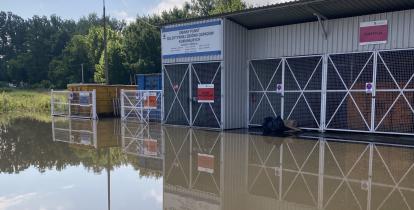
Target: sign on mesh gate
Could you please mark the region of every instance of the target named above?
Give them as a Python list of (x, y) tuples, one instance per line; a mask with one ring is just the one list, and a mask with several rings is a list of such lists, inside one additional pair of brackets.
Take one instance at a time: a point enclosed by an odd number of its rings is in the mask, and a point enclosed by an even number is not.
[(198, 103), (214, 103), (214, 84), (198, 84), (197, 97), (198, 95)]
[(121, 90), (121, 120), (133, 120), (145, 123), (149, 123), (151, 121), (156, 121), (161, 122), (162, 102), (162, 90)]
[(90, 91), (59, 91), (51, 90), (51, 116), (59, 116), (75, 118), (81, 118), (98, 119), (97, 115), (96, 106), (96, 90)]

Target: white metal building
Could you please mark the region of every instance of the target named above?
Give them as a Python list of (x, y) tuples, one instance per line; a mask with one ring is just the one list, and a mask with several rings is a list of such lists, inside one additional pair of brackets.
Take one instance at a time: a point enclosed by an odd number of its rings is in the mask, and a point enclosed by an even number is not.
[(308, 129), (408, 134), (414, 133), (414, 17), (414, 0), (298, 0), (290, 2), (214, 16), (183, 20), (165, 25), (162, 29), (162, 50), (164, 102), (164, 123), (169, 124), (226, 129), (239, 128), (260, 125), (265, 117), (279, 115), (283, 118), (296, 120), (300, 127)]

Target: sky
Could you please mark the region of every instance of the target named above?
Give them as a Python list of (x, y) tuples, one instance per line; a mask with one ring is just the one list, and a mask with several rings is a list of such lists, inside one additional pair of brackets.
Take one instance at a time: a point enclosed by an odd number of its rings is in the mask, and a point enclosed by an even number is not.
[[(44, 15), (48, 16), (55, 14), (65, 19), (74, 19), (76, 20), (91, 13), (96, 13), (100, 15), (102, 14), (102, 0), (0, 0), (0, 11), (10, 11), (24, 18), (29, 18), (35, 15)], [(181, 7), (186, 0), (106, 0), (107, 13), (112, 17), (125, 20), (128, 22), (134, 20), (137, 15), (145, 15), (159, 13), (164, 10), (168, 10), (174, 7)], [(284, 0), (242, 0), (250, 5), (259, 6), (276, 3)]]

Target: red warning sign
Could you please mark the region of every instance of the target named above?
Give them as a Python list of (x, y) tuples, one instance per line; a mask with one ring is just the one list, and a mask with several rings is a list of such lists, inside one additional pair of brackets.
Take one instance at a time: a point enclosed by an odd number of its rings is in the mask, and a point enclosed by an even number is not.
[(198, 84), (197, 97), (198, 95), (198, 103), (214, 103), (214, 84)]
[(387, 20), (382, 20), (378, 21), (364, 22), (360, 23), (360, 45), (377, 44), (384, 44), (387, 42), (388, 38), (388, 27)]
[(157, 154), (158, 148), (157, 141), (153, 139), (144, 139), (144, 154), (147, 155), (152, 156), (156, 156)]
[(198, 153), (198, 171), (210, 173), (214, 173), (214, 156), (212, 155)]
[(157, 109), (157, 94), (155, 93), (145, 93), (144, 96), (144, 108), (147, 109)]

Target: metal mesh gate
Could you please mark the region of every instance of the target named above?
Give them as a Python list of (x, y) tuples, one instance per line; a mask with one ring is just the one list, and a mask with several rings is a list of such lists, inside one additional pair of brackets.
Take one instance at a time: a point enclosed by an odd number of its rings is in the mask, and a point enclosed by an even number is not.
[(189, 97), (190, 93), (189, 84), (190, 64), (175, 64), (173, 65), (163, 65), (164, 77), (164, 102), (165, 106), (164, 110), (164, 122), (168, 124), (183, 125), (190, 125), (190, 110)]
[[(191, 65), (192, 95), (191, 105), (192, 115), (192, 125), (199, 127), (203, 127), (220, 128), (221, 126), (221, 64), (218, 62), (214, 62), (212, 63), (197, 63)], [(206, 103), (201, 101), (199, 94), (199, 87), (204, 84), (210, 85), (214, 85), (210, 87), (214, 88), (213, 94), (214, 99), (211, 101)]]
[(377, 61), (376, 86), (375, 115), (375, 132), (400, 133), (414, 133), (414, 111), (413, 107), (414, 99), (414, 83), (413, 79), (414, 75), (414, 50), (401, 50), (397, 51), (383, 51), (378, 53)]
[(322, 84), (322, 67), (323, 61), (322, 56), (312, 56), (310, 57), (299, 57), (287, 58), (284, 76), (284, 118), (287, 119), (296, 120), (299, 127), (311, 129), (313, 128), (318, 129), (320, 128), (320, 120)]
[(337, 130), (346, 130), (367, 131), (371, 131), (371, 114), (373, 82), (374, 62), (374, 52), (366, 52), (364, 53), (360, 53), (338, 54), (328, 55), (327, 80), (326, 114), (326, 129)]
[(281, 115), (281, 94), (277, 87), (282, 88), (282, 77), (283, 59), (269, 59), (267, 60), (254, 60), (249, 62), (249, 125), (260, 125), (265, 117), (271, 116), (275, 117)]

